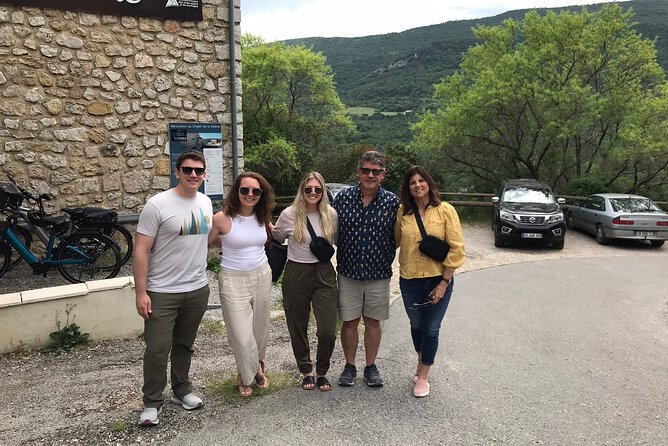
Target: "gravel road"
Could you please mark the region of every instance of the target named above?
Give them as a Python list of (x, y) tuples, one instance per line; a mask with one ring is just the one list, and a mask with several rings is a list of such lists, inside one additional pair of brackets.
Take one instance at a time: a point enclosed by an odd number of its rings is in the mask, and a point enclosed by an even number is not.
[[(207, 391), (206, 383), (234, 372), (234, 361), (226, 338), (201, 331), (196, 343), (197, 352), (193, 358), (192, 377), (197, 391), (207, 401), (205, 410), (187, 412), (172, 404), (166, 404), (161, 417), (165, 421), (151, 429), (136, 427), (136, 419), (141, 408), (142, 340), (136, 339), (102, 342), (57, 356), (33, 351), (0, 355), (0, 373), (4, 378), (0, 383), (0, 444), (54, 445), (94, 445), (165, 444), (186, 428), (196, 430), (217, 413), (217, 409), (228, 403), (218, 400)], [(569, 231), (563, 251), (537, 247), (494, 248), (491, 229), (487, 226), (465, 225), (464, 230), (468, 260), (458, 272), (464, 272), (514, 263), (540, 261), (549, 259), (621, 256), (666, 256), (668, 245), (658, 249), (643, 244), (623, 242), (607, 246), (598, 245), (592, 237), (575, 231)], [(293, 360), (287, 331), (283, 318), (272, 319), (267, 360), (269, 369), (298, 373)], [(2, 278), (2, 292), (65, 284), (55, 271), (45, 279), (34, 275), (24, 265)], [(342, 367), (342, 354), (338, 344), (333, 356), (332, 371)], [(217, 301), (217, 281), (212, 277), (212, 304)], [(221, 320), (220, 310), (210, 310), (205, 317)], [(398, 298), (398, 277), (393, 282), (393, 296)], [(276, 297), (280, 301), (280, 291), (276, 290)]]

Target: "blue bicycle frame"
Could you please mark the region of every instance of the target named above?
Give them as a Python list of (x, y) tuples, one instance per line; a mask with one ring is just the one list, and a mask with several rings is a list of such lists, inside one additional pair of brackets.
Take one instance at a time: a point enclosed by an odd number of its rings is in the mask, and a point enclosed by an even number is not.
[(68, 244), (67, 248), (81, 256), (81, 258), (77, 259), (53, 260), (52, 256), (54, 244), (56, 240), (66, 243), (68, 242), (53, 234), (50, 235), (47, 246), (47, 253), (43, 260), (38, 259), (16, 236), (13, 230), (6, 226), (1, 229), (5, 237), (10, 244), (31, 267), (36, 264), (53, 266), (64, 265), (73, 265), (84, 264), (90, 261), (91, 257), (79, 249), (77, 246)]

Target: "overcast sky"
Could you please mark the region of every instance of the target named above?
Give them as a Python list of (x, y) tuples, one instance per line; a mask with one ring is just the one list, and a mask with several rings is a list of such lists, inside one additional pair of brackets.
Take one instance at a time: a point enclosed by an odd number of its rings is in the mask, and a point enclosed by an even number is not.
[(472, 19), (496, 15), (510, 10), (546, 7), (554, 7), (603, 3), (602, 1), (577, 0), (508, 0), (504, 1), (450, 0), (241, 0), (241, 32), (260, 36), (267, 42), (304, 37), (354, 37), (399, 32), (413, 28), (456, 20)]

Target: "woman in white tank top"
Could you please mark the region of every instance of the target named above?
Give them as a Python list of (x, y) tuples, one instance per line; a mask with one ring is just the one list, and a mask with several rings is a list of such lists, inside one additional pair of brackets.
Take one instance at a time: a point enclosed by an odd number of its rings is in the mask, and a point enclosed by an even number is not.
[(237, 177), (227, 198), (224, 210), (214, 215), (212, 230), (209, 235), (210, 244), (220, 238), (222, 251), (219, 281), (220, 299), (229, 342), (233, 350), (237, 366), (237, 385), (240, 396), (249, 397), (253, 390), (251, 386), (254, 382), (259, 388), (266, 388), (270, 385), (265, 373), (265, 361), (271, 306), (271, 272), (264, 249), (271, 227), (271, 214), (275, 201), (273, 188), (261, 175), (253, 172), (244, 172)]

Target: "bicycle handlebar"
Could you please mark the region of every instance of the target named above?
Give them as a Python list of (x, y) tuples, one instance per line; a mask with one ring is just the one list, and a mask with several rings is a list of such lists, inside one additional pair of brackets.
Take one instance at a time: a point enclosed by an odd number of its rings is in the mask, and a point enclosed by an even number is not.
[(18, 188), (24, 198), (34, 202), (39, 206), (39, 210), (42, 214), (46, 214), (45, 213), (43, 205), (43, 201), (50, 201), (52, 197), (45, 193), (39, 195), (35, 195), (20, 186), (11, 175), (12, 174), (7, 174), (7, 178)]

